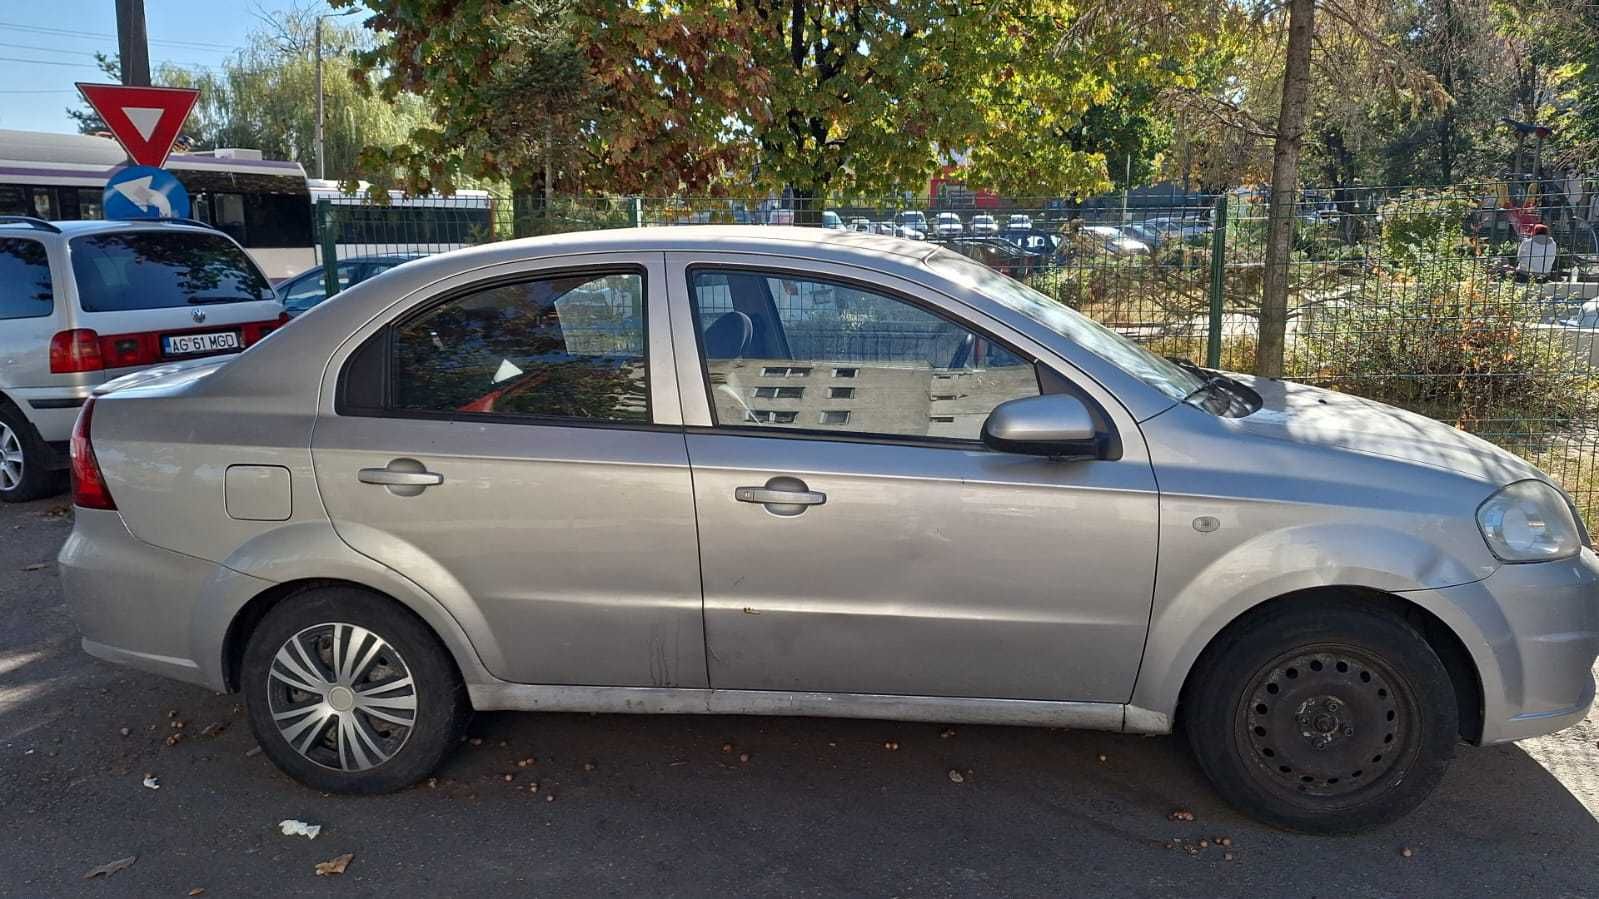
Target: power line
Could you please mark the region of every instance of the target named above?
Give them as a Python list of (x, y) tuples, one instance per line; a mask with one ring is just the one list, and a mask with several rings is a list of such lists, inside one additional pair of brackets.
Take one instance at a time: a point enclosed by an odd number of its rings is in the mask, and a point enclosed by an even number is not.
[[(6, 22), (0, 22), (0, 28), (64, 37), (98, 39), (116, 41), (115, 35)], [(150, 39), (148, 43), (172, 46), (228, 51), (237, 49), (231, 46), (206, 42), (175, 40)]]
[(83, 63), (47, 60), (30, 59), (4, 56), (0, 56), (0, 61), (48, 65), (79, 68), (94, 69), (98, 70), (100, 66), (90, 63)]

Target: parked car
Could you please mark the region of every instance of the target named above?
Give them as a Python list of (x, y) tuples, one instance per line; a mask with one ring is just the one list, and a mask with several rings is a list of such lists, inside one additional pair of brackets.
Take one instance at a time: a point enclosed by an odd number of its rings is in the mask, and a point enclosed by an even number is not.
[(830, 210), (825, 210), (822, 214), (822, 227), (835, 230), (847, 230), (838, 212)]
[(873, 229), (872, 223), (870, 219), (863, 217), (855, 217), (850, 220), (849, 225), (849, 230), (860, 233), (872, 233)]
[(896, 236), (896, 227), (890, 220), (871, 223), (871, 233), (889, 236)]
[(973, 215), (971, 222), (971, 233), (975, 236), (997, 236), (999, 232), (999, 225), (994, 216), (986, 214)]
[(1006, 229), (1010, 231), (1028, 231), (1033, 229), (1033, 222), (1031, 216), (1026, 214), (1011, 214), (1008, 219)]
[(937, 237), (944, 239), (959, 237), (964, 234), (965, 229), (959, 214), (952, 212), (940, 212), (935, 219), (935, 232)]
[(919, 232), (925, 236), (931, 230), (924, 212), (917, 210), (906, 210), (895, 214), (894, 219), (896, 225)]
[[(277, 286), (276, 291), (286, 313), (292, 318), (329, 298), (325, 290), (325, 275), (323, 267), (319, 266), (302, 273)], [(412, 255), (392, 254), (348, 258), (335, 263), (338, 292), (416, 257)]]
[(913, 227), (902, 225), (895, 225), (893, 235), (903, 239), (921, 241), (926, 239), (925, 233)]
[(284, 311), (263, 274), (236, 242), (221, 232), (196, 223), (105, 221), (49, 222), (35, 218), (0, 216), (0, 501), (21, 502), (59, 492), (65, 485), (67, 439), (79, 410), (96, 385), (125, 372), (176, 359), (239, 352), (281, 325)]
[(1092, 241), (1106, 253), (1115, 256), (1126, 256), (1149, 255), (1151, 251), (1150, 245), (1124, 234), (1118, 227), (1110, 226), (1088, 225), (1079, 229), (1082, 235)]
[(1034, 252), (999, 237), (961, 237), (950, 242), (949, 247), (962, 255), (980, 262), (995, 270), (1014, 277), (1022, 277), (1046, 267), (1047, 254)]
[(1458, 740), (1491, 744), (1541, 735), (1581, 722), (1594, 698), (1593, 662), (1599, 651), (1599, 558), (1569, 498), (1532, 464), (1444, 423), (1342, 393), (1169, 362), (1024, 285), (952, 252), (813, 229), (710, 227), (565, 234), (480, 246), (420, 260), (361, 284), (236, 358), (133, 374), (103, 386), (81, 410), (73, 437), (74, 527), (58, 558), (66, 600), (90, 654), (242, 696), (256, 740), (274, 764), (317, 791), (376, 794), (417, 783), (456, 748), (471, 710), (771, 714), (1062, 726), (1162, 735), (1179, 722), (1200, 767), (1230, 803), (1275, 825), (1310, 832), (1352, 831), (1394, 820), (1421, 802), (1441, 780)]

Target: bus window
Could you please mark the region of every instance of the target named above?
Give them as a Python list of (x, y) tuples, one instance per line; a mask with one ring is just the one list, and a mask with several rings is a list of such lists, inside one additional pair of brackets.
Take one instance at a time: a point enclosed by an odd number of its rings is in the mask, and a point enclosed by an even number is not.
[(311, 246), (310, 208), (304, 195), (268, 193), (251, 193), (243, 195), (243, 217), (250, 241), (245, 246), (268, 248), (304, 247)]
[(245, 213), (244, 195), (235, 193), (218, 193), (212, 196), (212, 216), (210, 224), (227, 234), (242, 245), (248, 246)]
[[(76, 217), (83, 220), (99, 220), (104, 218), (103, 201), (104, 190), (91, 188), (77, 188), (76, 192), (78, 213)], [(70, 190), (72, 188), (64, 188), (63, 193)]]
[(53, 189), (45, 187), (36, 187), (31, 189), (32, 199), (32, 215), (47, 220), (52, 220), (57, 218)]
[(26, 215), (30, 214), (23, 189), (14, 185), (0, 185), (0, 215)]

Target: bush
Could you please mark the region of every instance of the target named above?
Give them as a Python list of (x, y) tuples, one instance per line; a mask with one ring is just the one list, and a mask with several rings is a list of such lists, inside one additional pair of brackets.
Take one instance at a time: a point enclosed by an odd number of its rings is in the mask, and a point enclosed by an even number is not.
[[(1408, 248), (1403, 271), (1381, 270), (1350, 295), (1318, 310), (1303, 326), (1289, 366), (1293, 376), (1419, 412), (1470, 429), (1508, 430), (1531, 437), (1593, 411), (1596, 397), (1593, 370), (1570, 355), (1559, 336), (1537, 326), (1540, 305), (1536, 288), (1491, 276), (1473, 260), (1451, 251), (1458, 237), (1440, 229), (1412, 229), (1412, 221), (1391, 232), (1385, 223), (1384, 242)], [(1430, 253), (1422, 240), (1432, 241)]]

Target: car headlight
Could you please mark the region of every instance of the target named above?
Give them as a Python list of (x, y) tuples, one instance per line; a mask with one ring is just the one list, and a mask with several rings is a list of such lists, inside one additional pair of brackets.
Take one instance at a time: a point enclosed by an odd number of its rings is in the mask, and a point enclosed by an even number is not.
[(1496, 557), (1507, 562), (1527, 562), (1563, 559), (1577, 554), (1583, 542), (1578, 525), (1567, 500), (1559, 490), (1541, 480), (1522, 480), (1500, 489), (1486, 500), (1477, 511), (1478, 525), (1487, 544)]

